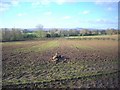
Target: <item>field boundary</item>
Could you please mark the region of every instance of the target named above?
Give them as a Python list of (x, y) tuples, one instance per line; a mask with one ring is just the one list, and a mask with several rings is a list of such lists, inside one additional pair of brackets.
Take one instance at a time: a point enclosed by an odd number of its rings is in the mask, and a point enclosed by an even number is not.
[(76, 40), (74, 39), (79, 40), (106, 40), (119, 41), (120, 39), (119, 40), (118, 35), (116, 36), (112, 36), (106, 35), (108, 36), (76, 36), (64, 37), (67, 39), (72, 40)]

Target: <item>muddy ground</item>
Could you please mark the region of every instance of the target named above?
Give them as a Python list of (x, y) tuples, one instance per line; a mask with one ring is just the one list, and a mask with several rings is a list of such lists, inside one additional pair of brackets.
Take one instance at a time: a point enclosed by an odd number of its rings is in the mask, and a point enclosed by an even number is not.
[[(9, 88), (16, 87), (24, 87), (51, 88), (61, 87), (64, 88), (66, 87), (71, 88), (88, 88), (92, 87), (99, 88), (103, 88), (107, 87), (114, 88), (119, 86), (118, 83), (118, 75), (117, 71), (119, 71), (118, 68), (118, 45), (117, 41), (113, 41), (109, 40), (108, 41), (100, 40), (74, 40), (60, 39), (56, 39), (58, 40), (32, 41), (23, 41), (19, 42), (3, 43), (2, 46), (2, 61), (3, 71), (2, 73), (3, 87), (11, 87)], [(51, 60), (54, 55), (57, 52), (65, 58), (61, 61), (57, 63), (52, 62)], [(64, 59), (67, 60), (64, 63)], [(48, 44), (52, 44), (50, 45), (48, 47)]]

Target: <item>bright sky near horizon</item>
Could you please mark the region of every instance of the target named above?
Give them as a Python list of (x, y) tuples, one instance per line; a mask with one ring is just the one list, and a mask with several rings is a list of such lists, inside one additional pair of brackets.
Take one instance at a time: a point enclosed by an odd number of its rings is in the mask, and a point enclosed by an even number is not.
[(42, 24), (45, 28), (84, 28), (96, 28), (100, 29), (113, 28), (117, 29), (118, 27), (118, 2), (68, 2), (65, 0), (56, 0), (56, 2), (50, 2), (50, 0), (42, 0), (31, 2), (26, 2), (18, 0), (9, 0), (11, 1), (2, 0), (0, 3), (0, 28), (14, 28), (12, 27), (21, 28), (33, 28), (37, 26), (38, 24)]

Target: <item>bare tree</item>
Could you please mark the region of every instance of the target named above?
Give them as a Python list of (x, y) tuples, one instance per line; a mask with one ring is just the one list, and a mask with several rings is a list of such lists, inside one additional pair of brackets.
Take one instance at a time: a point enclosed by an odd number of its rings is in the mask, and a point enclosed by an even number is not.
[(43, 30), (43, 25), (42, 24), (38, 24), (36, 27), (41, 30)]

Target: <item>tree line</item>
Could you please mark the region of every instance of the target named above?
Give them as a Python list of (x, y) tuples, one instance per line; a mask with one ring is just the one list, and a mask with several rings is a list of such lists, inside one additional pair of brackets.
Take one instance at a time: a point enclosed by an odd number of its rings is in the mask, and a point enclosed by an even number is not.
[(115, 29), (99, 30), (92, 30), (84, 29), (80, 30), (76, 29), (71, 29), (67, 30), (54, 28), (54, 29), (47, 30), (39, 29), (35, 31), (30, 31), (26, 29), (14, 28), (1, 28), (0, 31), (0, 40), (3, 41), (11, 41), (26, 40), (38, 38), (49, 38), (62, 37), (77, 36), (87, 36), (102, 35), (111, 35), (120, 34), (120, 31)]

